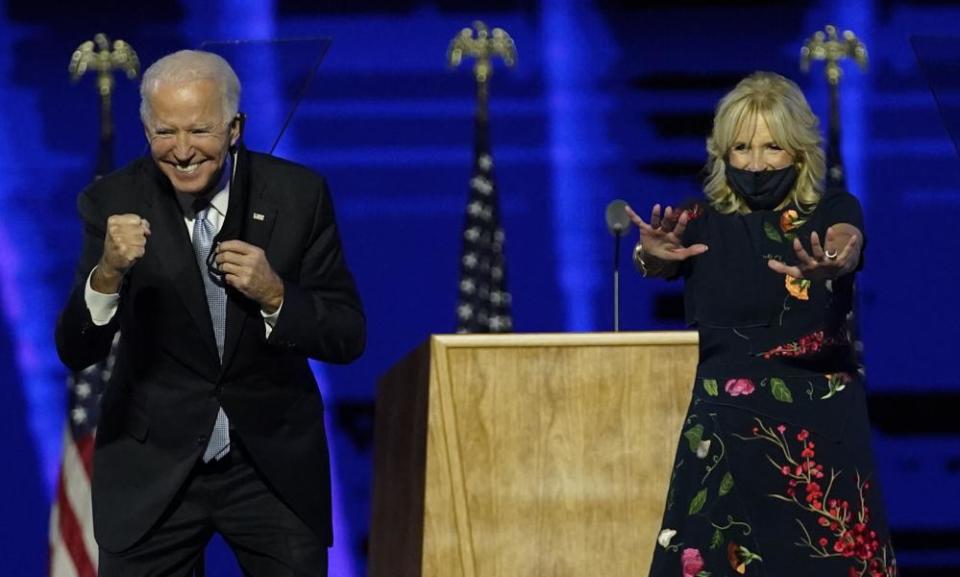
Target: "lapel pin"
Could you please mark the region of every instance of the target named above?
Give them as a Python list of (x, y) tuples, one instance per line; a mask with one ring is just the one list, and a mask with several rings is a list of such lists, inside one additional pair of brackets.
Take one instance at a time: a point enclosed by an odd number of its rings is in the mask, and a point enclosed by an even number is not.
[(258, 221), (263, 221), (266, 219), (265, 218), (264, 214), (256, 212), (253, 212), (252, 219)]

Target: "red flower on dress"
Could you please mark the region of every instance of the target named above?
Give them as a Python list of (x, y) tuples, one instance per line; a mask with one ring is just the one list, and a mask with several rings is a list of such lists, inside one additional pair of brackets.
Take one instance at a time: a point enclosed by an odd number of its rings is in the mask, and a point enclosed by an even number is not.
[(682, 553), (681, 557), (682, 573), (683, 577), (696, 577), (703, 569), (705, 564), (699, 550), (694, 548), (685, 548)]
[(755, 390), (755, 385), (750, 379), (741, 378), (737, 379), (731, 379), (726, 382), (724, 388), (727, 393), (734, 397), (742, 395), (745, 396), (752, 394)]
[[(817, 446), (810, 438), (810, 433), (806, 428), (788, 437), (784, 425), (766, 426), (757, 418), (752, 438), (762, 439), (777, 446), (776, 457), (768, 455), (769, 459), (787, 481), (783, 494), (773, 493), (771, 497), (796, 505), (812, 516), (800, 522), (805, 528), (798, 544), (808, 549), (811, 556), (817, 558), (840, 557), (851, 559), (850, 574), (859, 577), (896, 577), (896, 561), (887, 547), (882, 545), (875, 530), (871, 529), (871, 518), (867, 495), (871, 484), (856, 474), (854, 480), (857, 499), (850, 501), (834, 496), (842, 473), (831, 468), (828, 473), (823, 463), (817, 462)], [(793, 444), (792, 437), (799, 443), (799, 447)], [(815, 520), (817, 528), (810, 522)]]
[(841, 342), (840, 338), (826, 336), (824, 330), (820, 330), (813, 333), (803, 336), (799, 340), (778, 346), (761, 354), (764, 359), (769, 359), (775, 357), (798, 357), (809, 356), (820, 352), (828, 347), (835, 346)]

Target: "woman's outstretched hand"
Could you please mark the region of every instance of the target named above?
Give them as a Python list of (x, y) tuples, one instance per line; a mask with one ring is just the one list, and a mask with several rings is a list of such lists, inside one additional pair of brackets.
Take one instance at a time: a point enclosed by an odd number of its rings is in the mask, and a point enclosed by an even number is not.
[(661, 216), (661, 207), (658, 203), (652, 209), (649, 224), (640, 218), (629, 206), (625, 207), (625, 211), (633, 222), (638, 226), (640, 234), (639, 241), (642, 245), (645, 258), (654, 259), (666, 262), (679, 262), (708, 251), (708, 247), (704, 244), (683, 245), (682, 238), (684, 232), (689, 221), (689, 217), (686, 211), (675, 211), (668, 205)]
[(838, 278), (855, 270), (860, 262), (862, 233), (854, 226), (846, 223), (841, 223), (829, 227), (826, 232), (826, 242), (822, 245), (817, 232), (812, 232), (810, 237), (811, 253), (806, 252), (798, 238), (793, 240), (793, 248), (798, 261), (798, 265), (790, 266), (773, 259), (768, 260), (768, 265), (772, 270), (798, 279), (821, 280)]

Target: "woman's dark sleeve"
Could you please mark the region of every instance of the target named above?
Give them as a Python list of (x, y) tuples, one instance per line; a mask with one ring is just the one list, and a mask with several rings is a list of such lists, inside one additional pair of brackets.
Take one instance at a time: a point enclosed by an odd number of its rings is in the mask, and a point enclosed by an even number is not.
[[(698, 201), (687, 204), (682, 209), (688, 214), (688, 222), (682, 237), (683, 245), (688, 247), (694, 244), (702, 243), (706, 245), (705, 236), (705, 228), (704, 223), (706, 216), (706, 204)], [(692, 267), (697, 257), (693, 257), (681, 262), (675, 274), (669, 277), (669, 280), (688, 277), (692, 270)]]

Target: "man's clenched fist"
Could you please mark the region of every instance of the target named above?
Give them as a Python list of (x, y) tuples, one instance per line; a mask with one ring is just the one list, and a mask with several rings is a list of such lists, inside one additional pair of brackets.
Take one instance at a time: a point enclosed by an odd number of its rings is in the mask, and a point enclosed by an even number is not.
[(98, 292), (107, 293), (113, 293), (118, 292), (123, 275), (145, 254), (147, 239), (150, 235), (150, 226), (148, 221), (135, 214), (111, 215), (107, 221), (107, 227), (104, 243), (103, 253), (96, 269), (91, 279), (91, 287)]

